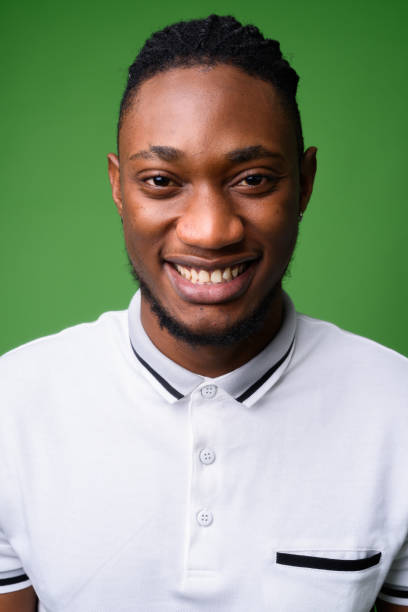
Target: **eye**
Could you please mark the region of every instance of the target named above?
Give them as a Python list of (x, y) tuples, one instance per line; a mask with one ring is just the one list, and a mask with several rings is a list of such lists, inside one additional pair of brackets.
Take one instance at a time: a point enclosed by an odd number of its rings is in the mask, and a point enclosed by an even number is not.
[(239, 184), (245, 184), (249, 186), (257, 186), (261, 184), (263, 180), (268, 178), (263, 175), (259, 174), (252, 174), (254, 175), (249, 175), (242, 179)]
[(238, 181), (235, 186), (241, 189), (244, 188), (245, 193), (252, 193), (255, 195), (260, 195), (268, 192), (275, 189), (279, 178), (274, 175), (257, 172), (249, 173)]
[(161, 175), (155, 175), (144, 180), (145, 183), (151, 186), (158, 187), (166, 187), (170, 186), (173, 182), (171, 179), (165, 176)]

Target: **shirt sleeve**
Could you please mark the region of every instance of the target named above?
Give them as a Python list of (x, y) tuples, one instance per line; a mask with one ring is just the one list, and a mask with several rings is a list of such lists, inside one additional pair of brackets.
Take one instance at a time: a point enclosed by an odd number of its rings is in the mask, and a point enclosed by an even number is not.
[(23, 589), (31, 585), (31, 581), (25, 573), (24, 569), (21, 567), (21, 563), (12, 547), (7, 540), (0, 526), (0, 593), (5, 593)]
[(402, 606), (408, 606), (408, 537), (395, 559), (378, 596), (381, 599), (390, 603)]

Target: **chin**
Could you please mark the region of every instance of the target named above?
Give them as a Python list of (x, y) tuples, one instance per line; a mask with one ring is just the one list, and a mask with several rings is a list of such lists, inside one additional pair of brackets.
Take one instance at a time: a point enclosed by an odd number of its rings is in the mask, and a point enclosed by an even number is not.
[(166, 330), (175, 338), (192, 346), (231, 346), (246, 340), (261, 330), (266, 323), (277, 295), (281, 288), (280, 282), (273, 286), (256, 307), (249, 313), (231, 324), (217, 327), (209, 320), (207, 326), (202, 319), (197, 326), (193, 324), (189, 325), (172, 315), (156, 297), (141, 277), (140, 273), (135, 272), (143, 297), (149, 304), (152, 312), (156, 317), (161, 328)]

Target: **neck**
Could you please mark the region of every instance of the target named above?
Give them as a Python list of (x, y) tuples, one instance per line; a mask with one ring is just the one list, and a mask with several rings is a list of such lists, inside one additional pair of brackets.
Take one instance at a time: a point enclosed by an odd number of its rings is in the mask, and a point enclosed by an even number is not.
[(246, 338), (231, 345), (193, 345), (174, 336), (165, 328), (161, 327), (157, 315), (152, 312), (149, 302), (142, 295), (141, 308), (141, 322), (148, 336), (155, 346), (165, 355), (173, 361), (188, 370), (206, 377), (218, 377), (243, 365), (262, 351), (275, 336), (281, 327), (283, 314), (283, 298), (281, 289), (271, 302), (270, 307), (261, 326), (250, 338)]

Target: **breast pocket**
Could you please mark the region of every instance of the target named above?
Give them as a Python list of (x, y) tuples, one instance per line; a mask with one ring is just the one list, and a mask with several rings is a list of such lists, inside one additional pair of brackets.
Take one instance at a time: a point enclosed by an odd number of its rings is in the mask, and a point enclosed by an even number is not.
[(381, 560), (381, 552), (376, 550), (359, 550), (355, 551), (345, 550), (287, 551), (283, 550), (274, 552), (274, 564), (266, 588), (266, 609), (283, 612), (369, 612), (374, 604)]

